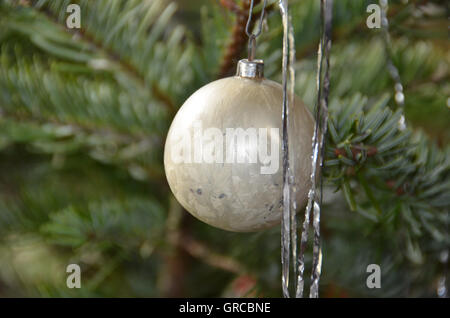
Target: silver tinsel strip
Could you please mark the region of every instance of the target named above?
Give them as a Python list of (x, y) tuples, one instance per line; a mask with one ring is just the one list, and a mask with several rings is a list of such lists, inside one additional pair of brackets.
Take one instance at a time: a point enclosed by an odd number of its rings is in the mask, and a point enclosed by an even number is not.
[(288, 121), (289, 111), (289, 101), (287, 91), (288, 72), (289, 48), (289, 39), (288, 34), (289, 30), (288, 7), (287, 0), (279, 0), (279, 7), (282, 18), (283, 30), (283, 48), (282, 71), (283, 100), (282, 113), (282, 133), (283, 169), (283, 190), (282, 194), (283, 208), (281, 231), (281, 243), (282, 249), (281, 253), (282, 273), (282, 284), (283, 296), (287, 298), (290, 297), (289, 288), (290, 251), (291, 230), (290, 225), (291, 218), (290, 177), (288, 135), (289, 119)]
[[(291, 244), (291, 248), (293, 264), (293, 277), (297, 277), (297, 268), (298, 264), (297, 255), (297, 219), (296, 215), (297, 209), (297, 204), (296, 200), (297, 194), (297, 183), (295, 179), (295, 175), (290, 175), (289, 177), (292, 193), (291, 192), (292, 201), (290, 217)], [(289, 31), (288, 33), (289, 47), (289, 101), (290, 105), (294, 105), (295, 87), (295, 67), (294, 69), (295, 61), (295, 42), (294, 31), (292, 23), (291, 17), (289, 14)]]
[[(319, 187), (317, 195), (314, 198), (313, 221), (314, 234), (313, 253), (313, 265), (311, 277), (310, 298), (317, 298), (319, 291), (319, 283), (321, 271), (322, 259), (322, 255), (320, 243), (320, 217), (323, 193), (323, 184), (322, 175), (324, 167), (325, 141), (327, 131), (328, 115), (328, 100), (330, 80), (329, 76), (330, 58), (331, 42), (332, 12), (333, 0), (321, 0), (321, 42), (319, 46), (318, 57), (318, 75), (317, 80), (318, 102), (316, 112), (316, 126), (319, 126), (318, 134), (320, 134), (319, 140), (320, 156)], [(322, 72), (324, 75), (322, 79)], [(315, 161), (313, 165), (317, 164)]]
[[(320, 209), (322, 198), (322, 179), (323, 161), (328, 114), (329, 70), (329, 57), (331, 45), (332, 0), (321, 0), (321, 37), (318, 55), (318, 70), (317, 79), (318, 101), (316, 108), (316, 126), (314, 131), (311, 181), (312, 185), (308, 193), (308, 202), (305, 212), (305, 218), (303, 222), (299, 253), (297, 249), (297, 222), (295, 214), (297, 206), (294, 199), (296, 190), (294, 176), (292, 177), (289, 162), (288, 136), (289, 118), (289, 104), (292, 104), (294, 95), (295, 73), (293, 66), (295, 61), (295, 50), (293, 29), (288, 12), (288, 5), (286, 0), (279, 0), (279, 5), (283, 26), (283, 74), (282, 78), (283, 92), (283, 107), (282, 111), (283, 131), (283, 140), (282, 144), (283, 154), (283, 207), (281, 243), (282, 247), (281, 257), (282, 267), (282, 288), (284, 297), (290, 297), (289, 287), (290, 253), (292, 251), (293, 263), (293, 272), (296, 279), (295, 297), (303, 297), (304, 281), (304, 253), (307, 244), (310, 214), (313, 209), (313, 225), (314, 231), (313, 254), (313, 266), (311, 281), (310, 297), (318, 297), (318, 289), (322, 260), (320, 244)], [(287, 94), (288, 82), (288, 65), (289, 69), (289, 94)], [(317, 180), (319, 180), (319, 190), (316, 194)], [(317, 176), (317, 166), (322, 167)]]
[[(311, 277), (310, 297), (314, 298), (318, 297), (322, 260), (322, 254), (320, 244), (320, 217), (322, 197), (322, 181), (323, 161), (325, 145), (325, 137), (327, 128), (328, 114), (329, 73), (331, 42), (332, 16), (332, 0), (321, 0), (321, 35), (318, 54), (317, 89), (316, 124), (312, 141), (312, 150), (311, 187), (308, 193), (308, 202), (305, 211), (300, 244), (296, 297), (303, 297), (304, 283), (304, 271), (305, 267), (304, 256), (308, 240), (308, 232), (310, 224), (310, 219), (311, 211), (313, 211), (313, 227), (314, 231), (313, 252), (313, 265)], [(319, 189), (316, 193), (317, 180), (319, 184)], [(320, 166), (320, 172), (317, 171), (318, 162)]]

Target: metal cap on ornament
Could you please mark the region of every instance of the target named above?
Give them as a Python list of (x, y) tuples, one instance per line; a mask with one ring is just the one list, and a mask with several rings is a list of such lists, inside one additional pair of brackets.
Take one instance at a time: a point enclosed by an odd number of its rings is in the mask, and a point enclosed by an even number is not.
[(264, 64), (263, 60), (258, 59), (249, 61), (248, 59), (243, 59), (238, 62), (236, 76), (245, 78), (256, 79), (262, 79), (264, 76)]

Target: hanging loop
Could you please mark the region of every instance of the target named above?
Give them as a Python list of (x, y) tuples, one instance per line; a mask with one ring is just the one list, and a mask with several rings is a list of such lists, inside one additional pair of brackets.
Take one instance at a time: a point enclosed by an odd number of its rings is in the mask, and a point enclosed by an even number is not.
[(252, 33), (249, 37), (248, 48), (248, 59), (249, 61), (253, 61), (255, 57), (256, 45), (256, 36), (253, 34)]
[(267, 4), (267, 0), (264, 0), (264, 1), (260, 16), (258, 26), (256, 33), (251, 33), (250, 31), (250, 27), (252, 19), (253, 13), (254, 4), (254, 0), (251, 0), (248, 18), (245, 31), (248, 37), (249, 37), (248, 48), (248, 60), (251, 61), (253, 60), (255, 56), (256, 46), (256, 38), (261, 34), (262, 30), (262, 25), (265, 13), (265, 9)]

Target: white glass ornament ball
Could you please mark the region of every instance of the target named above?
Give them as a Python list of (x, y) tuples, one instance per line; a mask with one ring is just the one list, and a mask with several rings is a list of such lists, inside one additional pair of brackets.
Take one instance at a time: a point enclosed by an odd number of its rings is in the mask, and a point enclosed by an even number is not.
[[(282, 148), (282, 112), (283, 92), (280, 84), (262, 77), (262, 66), (255, 65), (245, 60), (239, 63), (237, 76), (221, 79), (205, 85), (188, 98), (176, 115), (169, 130), (165, 145), (164, 158), (165, 171), (169, 185), (173, 193), (182, 206), (195, 217), (208, 224), (228, 231), (249, 232), (267, 228), (279, 222), (282, 214), (283, 157)], [(289, 158), (297, 207), (305, 206), (310, 183), (311, 161), (314, 120), (311, 114), (299, 98), (295, 96), (294, 105), (289, 106)]]

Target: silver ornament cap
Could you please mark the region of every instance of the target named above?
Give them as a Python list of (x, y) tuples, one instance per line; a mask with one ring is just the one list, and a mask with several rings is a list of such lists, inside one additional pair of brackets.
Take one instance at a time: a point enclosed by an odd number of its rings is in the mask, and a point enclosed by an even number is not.
[(243, 59), (238, 62), (236, 76), (246, 78), (256, 79), (260, 79), (264, 77), (264, 64), (263, 60), (258, 59), (249, 61), (248, 59)]

